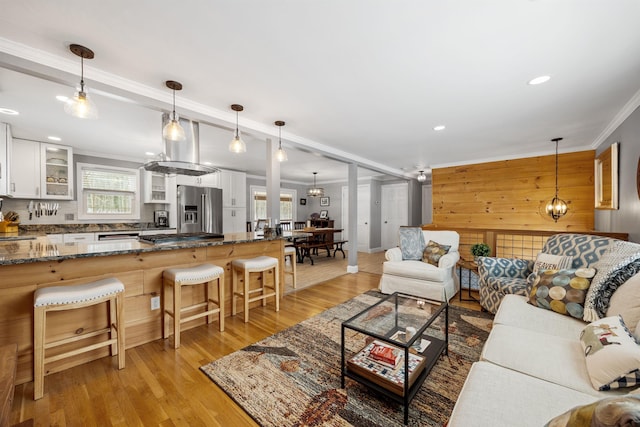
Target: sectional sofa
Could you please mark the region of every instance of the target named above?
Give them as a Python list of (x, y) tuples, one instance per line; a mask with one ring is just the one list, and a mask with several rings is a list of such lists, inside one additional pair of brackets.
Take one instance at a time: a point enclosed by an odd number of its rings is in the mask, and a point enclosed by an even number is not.
[[(448, 423), (448, 427), (499, 426), (543, 426), (555, 419), (549, 426), (580, 425), (568, 419), (576, 414), (568, 412), (573, 407), (603, 402), (624, 397), (637, 405), (624, 406), (637, 409), (636, 418), (640, 423), (640, 396), (633, 395), (640, 368), (640, 346), (638, 342), (640, 315), (640, 245), (607, 238), (573, 234), (551, 236), (544, 249), (554, 254), (573, 257), (571, 273), (580, 268), (601, 272), (599, 276), (592, 279), (591, 286), (598, 284), (609, 291), (598, 292), (602, 299), (592, 303), (603, 320), (585, 321), (588, 311), (579, 316), (574, 312), (563, 314), (543, 308), (545, 293), (538, 292), (543, 287), (537, 279), (545, 274), (554, 274), (554, 280), (561, 275), (560, 270), (542, 270), (536, 275), (513, 274), (526, 283), (515, 294), (503, 291), (520, 287), (517, 282), (507, 280), (481, 283), (481, 287), (502, 283), (502, 288), (493, 287), (484, 293), (497, 303), (490, 306), (496, 312), (492, 330), (482, 352), (481, 359), (472, 366)], [(604, 385), (602, 377), (615, 378), (621, 374), (622, 380)], [(500, 263), (487, 258), (487, 272)], [(622, 281), (618, 272), (625, 268), (629, 277)], [(622, 325), (613, 326), (621, 318), (626, 325), (626, 331)], [(594, 330), (598, 334), (594, 344), (590, 339)], [(593, 407), (588, 406), (581, 411), (593, 412)], [(495, 274), (504, 269), (493, 268)], [(597, 353), (591, 344), (598, 345)], [(605, 333), (602, 328), (611, 328)]]

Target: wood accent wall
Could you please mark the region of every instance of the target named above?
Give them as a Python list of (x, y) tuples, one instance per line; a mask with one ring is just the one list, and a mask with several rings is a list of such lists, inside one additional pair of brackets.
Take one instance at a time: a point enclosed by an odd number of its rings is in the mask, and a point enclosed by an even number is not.
[(558, 177), (559, 197), (568, 203), (568, 213), (556, 223), (545, 213), (545, 205), (555, 195), (555, 155), (544, 156), (435, 169), (432, 172), (433, 223), (440, 227), (488, 229), (571, 231), (592, 230), (594, 226), (594, 167), (595, 151), (590, 150), (559, 155)]
[[(33, 294), (39, 287), (70, 285), (90, 282), (109, 276), (118, 278), (125, 284), (125, 303), (124, 312), (126, 331), (126, 347), (129, 348), (162, 338), (162, 309), (150, 310), (151, 296), (162, 295), (162, 275), (164, 270), (170, 267), (187, 267), (207, 262), (223, 267), (225, 271), (225, 308), (227, 317), (231, 314), (231, 260), (239, 258), (249, 258), (265, 255), (280, 259), (279, 277), (281, 296), (284, 289), (283, 258), (283, 240), (265, 241), (107, 256), (89, 257), (0, 266), (0, 345), (14, 343), (18, 344), (18, 362), (16, 383), (21, 384), (33, 380)], [(105, 327), (107, 323), (107, 313), (106, 304), (93, 306), (64, 312), (52, 312), (47, 315), (46, 342), (75, 336), (80, 331), (94, 331)], [(108, 348), (102, 348), (68, 359), (48, 364), (45, 368), (47, 373), (59, 371), (109, 354)], [(182, 288), (183, 307), (204, 300), (203, 286), (187, 286)], [(183, 329), (205, 324), (205, 319), (201, 318), (184, 324)], [(258, 287), (258, 274), (251, 276), (251, 287)], [(59, 351), (53, 353), (69, 350), (66, 346), (61, 346)], [(238, 305), (239, 312), (243, 311), (241, 300)], [(265, 279), (271, 283), (275, 279), (271, 276)], [(211, 327), (218, 329), (216, 320)], [(253, 302), (252, 307), (257, 306), (261, 302)], [(273, 307), (273, 298), (268, 303)]]

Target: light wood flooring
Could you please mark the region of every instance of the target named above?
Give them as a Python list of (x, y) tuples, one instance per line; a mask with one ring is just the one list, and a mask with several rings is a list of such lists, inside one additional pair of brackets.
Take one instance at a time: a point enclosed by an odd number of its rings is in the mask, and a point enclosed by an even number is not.
[[(242, 348), (378, 286), (379, 274), (360, 272), (356, 274), (346, 274), (317, 285), (285, 295), (281, 302), (279, 314), (274, 312), (272, 300), (266, 307), (251, 308), (249, 323), (245, 324), (241, 316), (226, 319), (224, 333), (219, 333), (217, 322), (185, 331), (181, 335), (181, 349), (173, 350), (170, 340), (160, 340), (126, 350), (126, 368), (118, 371), (116, 357), (107, 357), (45, 377), (45, 396), (37, 401), (33, 401), (33, 382), (16, 386), (10, 420), (12, 424), (44, 426), (50, 425), (63, 426), (256, 426), (255, 422), (219, 388), (198, 369), (202, 365)], [(479, 310), (478, 303), (459, 303), (456, 295), (452, 300), (452, 304)]]

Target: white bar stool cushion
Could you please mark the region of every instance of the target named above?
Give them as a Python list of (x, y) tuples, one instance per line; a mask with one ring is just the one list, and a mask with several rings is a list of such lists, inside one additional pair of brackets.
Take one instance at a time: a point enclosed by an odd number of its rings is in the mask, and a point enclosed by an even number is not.
[(287, 255), (294, 255), (296, 254), (296, 250), (294, 246), (285, 246), (284, 250), (284, 254)]
[(178, 285), (187, 285), (200, 284), (211, 281), (220, 277), (224, 273), (224, 269), (221, 267), (209, 264), (203, 264), (198, 266), (185, 268), (173, 268), (165, 270), (163, 273), (164, 278), (172, 281)]
[(107, 278), (85, 284), (80, 285), (54, 286), (37, 289), (34, 294), (34, 306), (39, 307), (53, 305), (60, 305), (86, 302), (122, 292), (124, 292), (124, 284), (117, 279), (113, 278)]
[(260, 256), (255, 258), (247, 259), (237, 259), (232, 261), (232, 266), (235, 268), (242, 268), (248, 271), (254, 272), (254, 270), (259, 271), (266, 270), (274, 267), (278, 265), (278, 259), (273, 257), (265, 256)]

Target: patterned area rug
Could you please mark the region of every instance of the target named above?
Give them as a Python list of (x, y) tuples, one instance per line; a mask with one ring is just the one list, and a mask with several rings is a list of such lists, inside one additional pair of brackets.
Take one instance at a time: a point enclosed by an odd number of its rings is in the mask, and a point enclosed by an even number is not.
[[(402, 406), (347, 378), (346, 390), (340, 388), (340, 342), (341, 322), (378, 301), (383, 295), (375, 291), (370, 291), (234, 353), (201, 367), (202, 371), (216, 383), (261, 426), (387, 426), (404, 424)], [(450, 306), (449, 311), (449, 356), (442, 355), (410, 405), (409, 426), (442, 426), (448, 419), (472, 363), (478, 360), (483, 345), (491, 328), (492, 315)], [(442, 336), (444, 320), (434, 322), (433, 334)], [(355, 342), (353, 347), (363, 347), (365, 343), (363, 336), (361, 343)]]

